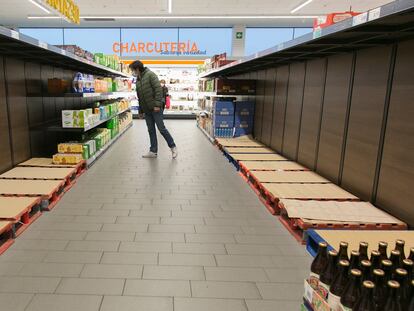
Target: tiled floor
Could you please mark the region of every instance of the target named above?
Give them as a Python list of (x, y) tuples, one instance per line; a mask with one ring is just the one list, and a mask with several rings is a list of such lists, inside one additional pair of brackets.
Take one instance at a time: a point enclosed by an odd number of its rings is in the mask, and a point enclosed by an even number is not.
[(0, 311), (11, 311), (73, 311), (248, 311), (282, 311), (299, 310), (303, 289), (303, 280), (308, 272), (310, 258), (303, 247), (296, 242), (274, 217), (269, 214), (235, 170), (207, 140), (192, 121), (167, 121), (168, 125), (177, 142), (180, 154), (174, 162), (164, 141), (160, 138), (160, 155), (158, 159), (142, 159), (140, 155), (147, 150), (148, 139), (144, 123), (136, 120), (134, 127), (101, 159), (85, 174), (52, 212), (45, 214), (30, 227), (0, 259)]

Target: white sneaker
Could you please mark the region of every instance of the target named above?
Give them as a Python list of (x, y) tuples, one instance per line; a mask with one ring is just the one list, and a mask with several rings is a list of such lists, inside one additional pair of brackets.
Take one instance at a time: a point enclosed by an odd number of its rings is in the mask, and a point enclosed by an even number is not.
[(142, 155), (143, 158), (157, 158), (157, 153), (155, 153), (150, 151), (146, 154)]
[(178, 154), (177, 147), (173, 147), (172, 149), (171, 147), (172, 157), (173, 159), (177, 158)]

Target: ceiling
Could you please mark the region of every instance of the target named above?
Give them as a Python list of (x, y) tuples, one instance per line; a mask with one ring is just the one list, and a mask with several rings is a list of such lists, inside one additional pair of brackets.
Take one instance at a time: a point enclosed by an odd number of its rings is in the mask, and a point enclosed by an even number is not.
[[(120, 19), (101, 21), (87, 21), (83, 18), (79, 27), (110, 27), (161, 26), (165, 27), (174, 26), (229, 26), (237, 24), (252, 26), (283, 26), (308, 27), (312, 25), (312, 20), (299, 17), (306, 16), (323, 15), (327, 13), (346, 11), (351, 7), (355, 11), (365, 11), (392, 1), (388, 0), (314, 0), (309, 4), (293, 14), (289, 12), (294, 8), (305, 1), (303, 0), (209, 0), (172, 0), (172, 13), (168, 14), (168, 0), (101, 0), (97, 1), (87, 0), (74, 0), (80, 9), (81, 16), (97, 16), (101, 17), (112, 16), (223, 16), (289, 15), (297, 15), (299, 18), (289, 19), (276, 18), (268, 19), (258, 18), (250, 19), (242, 18), (230, 19), (226, 18), (202, 19), (196, 18), (174, 19)], [(27, 16), (43, 16), (48, 15), (27, 0), (0, 0), (0, 24), (9, 27), (78, 27), (60, 19), (27, 19)]]

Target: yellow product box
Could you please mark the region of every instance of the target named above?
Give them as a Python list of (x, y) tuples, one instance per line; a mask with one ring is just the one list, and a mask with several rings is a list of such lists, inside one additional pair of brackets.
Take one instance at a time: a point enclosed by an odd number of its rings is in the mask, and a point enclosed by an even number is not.
[(74, 165), (77, 164), (83, 160), (83, 158), (82, 154), (71, 154), (63, 153), (60, 153), (53, 155), (53, 163), (56, 164), (70, 164)]
[(83, 151), (83, 145), (78, 143), (60, 143), (62, 144), (58, 144), (58, 152), (61, 153), (82, 153)]

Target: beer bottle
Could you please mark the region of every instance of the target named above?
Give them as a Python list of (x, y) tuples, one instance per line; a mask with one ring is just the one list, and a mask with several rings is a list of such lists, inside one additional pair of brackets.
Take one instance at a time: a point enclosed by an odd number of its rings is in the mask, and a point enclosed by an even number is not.
[(381, 265), (381, 269), (384, 271), (385, 275), (385, 283), (388, 284), (388, 281), (392, 279), (392, 270), (393, 266), (391, 261), (389, 260), (382, 260)]
[(380, 254), (377, 250), (373, 250), (371, 253), (371, 258), (372, 270), (377, 269), (379, 269), (381, 265), (381, 258)]
[(322, 291), (323, 289), (323, 297), (327, 297), (328, 295), (330, 286), (337, 272), (337, 266), (338, 252), (335, 250), (330, 250), (328, 253), (328, 263), (327, 267), (324, 271), (320, 276), (319, 283), (319, 290)]
[(362, 274), (360, 270), (356, 269), (352, 269), (350, 273), (349, 279), (345, 287), (342, 295), (340, 300), (341, 306), (340, 310), (346, 311), (350, 311), (354, 308), (353, 307), (360, 295), (361, 287), (361, 278)]
[(404, 311), (400, 302), (399, 295), (400, 284), (396, 281), (391, 280), (387, 282), (388, 286), (388, 297), (384, 306), (383, 310), (386, 311)]
[(339, 263), (338, 271), (331, 284), (329, 291), (328, 299), (328, 303), (331, 309), (336, 310), (337, 310), (340, 305), (340, 298), (343, 293), (348, 277), (349, 261), (345, 260), (340, 260)]
[(351, 250), (350, 263), (350, 270), (355, 269), (359, 269), (360, 265), (360, 255), (359, 251), (353, 250), (352, 252)]
[(376, 311), (376, 307), (373, 299), (373, 295), (375, 287), (374, 283), (370, 281), (364, 281), (363, 284), (362, 292), (360, 297), (355, 304), (352, 310), (355, 311)]
[(318, 252), (311, 265), (311, 270), (309, 282), (310, 284), (313, 288), (317, 288), (319, 278), (321, 274), (326, 268), (328, 262), (327, 251), (327, 246), (328, 246), (326, 242), (319, 242)]
[(383, 241), (381, 241), (380, 243), (379, 241), (378, 251), (380, 252), (381, 256), (381, 261), (384, 260), (388, 259), (387, 249), (388, 245), (388, 243)]
[(383, 270), (379, 269), (374, 269), (373, 272), (373, 281), (375, 285), (373, 297), (374, 302), (377, 310), (379, 310), (384, 306), (386, 298), (387, 298), (387, 286), (385, 280), (385, 273)]
[(349, 261), (348, 252), (348, 243), (343, 241), (339, 243), (341, 244), (340, 245), (338, 253), (338, 260), (345, 260)]
[(361, 270), (362, 274), (361, 281), (361, 285), (362, 287), (362, 283), (367, 280), (371, 280), (372, 279), (371, 274), (371, 267), (372, 265), (370, 261), (368, 260), (363, 260), (361, 263)]
[(401, 252), (398, 250), (395, 250), (391, 251), (390, 261), (392, 262), (393, 266), (393, 271), (398, 268), (401, 268), (402, 266), (402, 261)]
[(408, 279), (408, 275), (406, 270), (399, 268), (395, 270), (395, 279), (400, 285), (399, 295), (400, 301), (403, 307), (403, 310), (407, 310), (405, 309), (408, 308), (410, 291), (409, 288)]
[(405, 269), (406, 270), (408, 274), (408, 278), (411, 279), (413, 278), (413, 272), (414, 262), (412, 260), (408, 259), (404, 259), (403, 262), (403, 269)]
[(410, 286), (411, 290), (410, 298), (411, 296), (410, 302), (408, 307), (408, 311), (414, 311), (414, 280), (411, 280)]
[(413, 261), (414, 263), (414, 248), (413, 246), (410, 250), (409, 259)]
[(360, 242), (359, 246), (360, 260), (361, 261), (365, 260), (369, 260), (368, 255), (368, 243), (366, 242)]
[(396, 239), (395, 250), (396, 250), (400, 251), (402, 260), (405, 259), (406, 259), (405, 252), (405, 241), (400, 239), (398, 239), (397, 241)]

